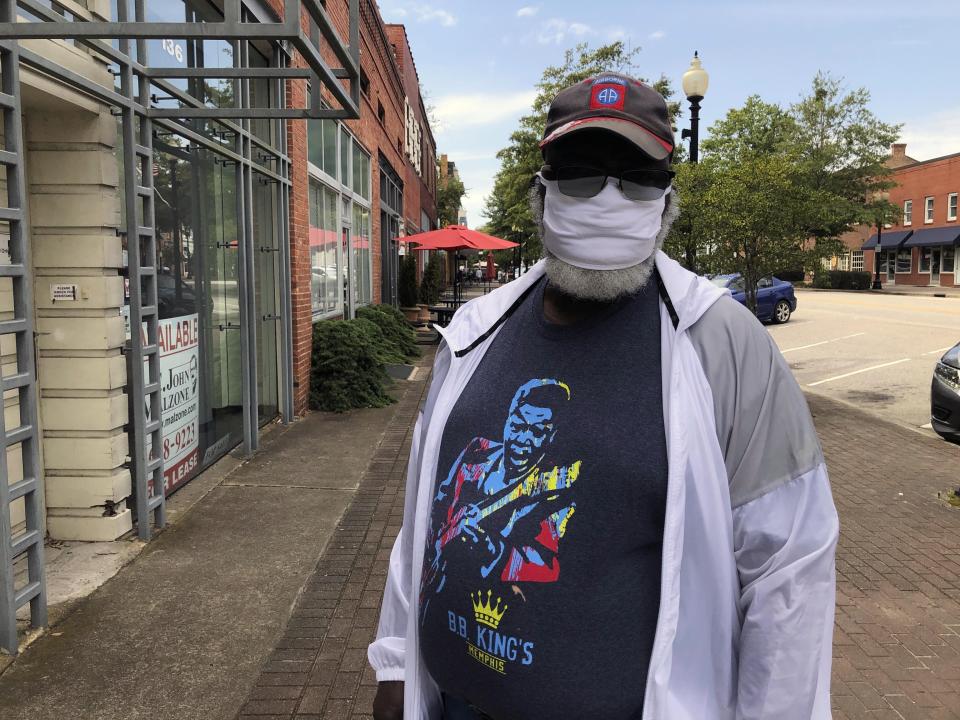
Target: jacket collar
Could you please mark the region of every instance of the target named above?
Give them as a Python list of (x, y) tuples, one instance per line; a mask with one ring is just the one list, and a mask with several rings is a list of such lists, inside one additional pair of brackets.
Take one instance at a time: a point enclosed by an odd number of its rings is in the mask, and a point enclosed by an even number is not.
[[(524, 275), (484, 296), (470, 301), (461, 308), (447, 327), (436, 329), (452, 351), (458, 356), (467, 352), (492, 333), (509, 315), (521, 300), (545, 273), (545, 262), (541, 260)], [(666, 294), (672, 303), (678, 317), (677, 332), (682, 332), (692, 325), (721, 297), (728, 292), (687, 270), (659, 250), (654, 261)]]

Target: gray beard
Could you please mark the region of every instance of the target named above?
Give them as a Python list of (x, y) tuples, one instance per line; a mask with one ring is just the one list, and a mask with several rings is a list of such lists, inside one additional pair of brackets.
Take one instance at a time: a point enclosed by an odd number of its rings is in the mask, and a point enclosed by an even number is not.
[[(660, 250), (680, 210), (675, 191), (671, 192), (664, 210), (661, 228), (657, 236), (653, 255), (640, 263), (624, 269), (610, 270), (585, 269), (573, 265), (553, 255), (544, 244), (545, 264), (545, 273), (550, 284), (565, 294), (578, 299), (605, 302), (611, 302), (621, 297), (634, 294), (646, 286), (653, 274), (656, 252)], [(543, 198), (536, 183), (530, 193), (530, 207), (543, 241)]]
[(545, 259), (545, 272), (550, 284), (565, 294), (578, 299), (605, 302), (611, 302), (621, 297), (634, 294), (645, 287), (653, 273), (655, 265), (655, 255), (640, 263), (627, 268), (615, 270), (600, 270), (580, 268), (560, 259), (544, 247)]

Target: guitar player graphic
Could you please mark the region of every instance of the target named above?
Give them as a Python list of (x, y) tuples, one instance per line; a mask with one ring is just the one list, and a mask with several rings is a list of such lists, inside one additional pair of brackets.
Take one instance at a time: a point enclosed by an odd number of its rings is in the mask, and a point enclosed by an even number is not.
[(430, 527), (425, 567), (421, 585), (421, 610), (425, 614), (431, 596), (443, 592), (448, 563), (468, 563), (477, 567), (478, 577), (513, 584), (515, 594), (523, 595), (517, 583), (554, 583), (560, 575), (559, 546), (576, 507), (568, 493), (580, 474), (580, 461), (560, 465), (551, 460), (551, 446), (558, 433), (558, 422), (571, 398), (570, 387), (556, 379), (532, 379), (521, 386), (514, 395), (504, 428), (502, 443), (476, 436), (456, 459), (434, 496), (434, 506), (446, 507), (440, 527)]

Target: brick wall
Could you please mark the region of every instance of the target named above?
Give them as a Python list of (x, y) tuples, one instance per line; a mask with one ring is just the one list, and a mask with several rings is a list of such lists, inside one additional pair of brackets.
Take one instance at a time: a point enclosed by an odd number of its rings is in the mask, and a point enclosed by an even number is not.
[[(361, 68), (368, 82), (366, 92), (361, 93), (360, 118), (344, 123), (371, 157), (371, 241), (373, 302), (381, 302), (382, 259), (380, 205), (380, 157), (384, 159), (404, 182), (404, 214), (410, 227), (419, 228), (421, 207), (426, 207), (432, 221), (436, 219), (435, 200), (432, 192), (422, 199), (421, 180), (411, 181), (408, 168), (412, 167), (403, 152), (405, 132), (404, 84), (382, 19), (375, 3), (370, 0), (361, 0)], [(309, 180), (307, 168), (307, 134), (305, 121), (290, 121), (288, 125), (288, 148), (293, 173), (290, 207), (290, 222), (295, 412), (300, 415), (306, 411), (308, 401), (312, 327), (310, 254), (309, 249)], [(328, 15), (341, 38), (349, 39), (348, 0), (331, 0), (325, 4)], [(287, 92), (288, 106), (304, 106), (306, 91), (306, 81), (288, 81)], [(332, 68), (340, 64), (329, 47), (323, 46), (322, 54)], [(436, 155), (431, 133), (429, 137), (431, 172)], [(282, 15), (282, 0), (269, 0), (275, 11)], [(324, 88), (322, 95), (332, 107), (338, 105)], [(417, 108), (423, 109), (415, 79)], [(293, 64), (302, 67), (306, 64), (296, 55)], [(308, 20), (305, 14), (300, 20), (304, 28), (308, 30)], [(383, 121), (379, 116), (382, 107)]]
[[(906, 146), (899, 144), (894, 146), (894, 153), (891, 158), (892, 165), (896, 165), (891, 179), (897, 184), (889, 192), (891, 203), (900, 209), (895, 221), (884, 232), (911, 230), (916, 231), (941, 227), (955, 227), (960, 234), (960, 219), (948, 220), (948, 196), (952, 193), (960, 193), (960, 153), (926, 161), (905, 163)], [(912, 268), (910, 273), (897, 273), (896, 284), (922, 286), (930, 284), (930, 274), (919, 272), (919, 248), (912, 248)], [(876, 235), (876, 228), (860, 227), (846, 234), (841, 238), (849, 249), (859, 249), (870, 235)], [(927, 197), (934, 197), (934, 213), (932, 222), (925, 223), (925, 201)], [(953, 287), (957, 278), (955, 273), (941, 273), (939, 285)], [(903, 207), (907, 200), (912, 200), (912, 217), (909, 225), (903, 223)], [(867, 250), (864, 254), (865, 269), (874, 270), (874, 252)]]

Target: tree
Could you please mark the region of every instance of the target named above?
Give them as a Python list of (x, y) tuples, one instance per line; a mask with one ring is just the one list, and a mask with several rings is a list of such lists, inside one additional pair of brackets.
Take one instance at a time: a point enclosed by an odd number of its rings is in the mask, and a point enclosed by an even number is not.
[(458, 224), (459, 218), (459, 211), (463, 199), (467, 194), (465, 187), (460, 179), (451, 175), (438, 184), (437, 193), (437, 206), (438, 222), (441, 227)]
[(877, 213), (871, 198), (894, 185), (890, 180), (891, 169), (886, 165), (891, 144), (898, 138), (902, 126), (882, 122), (869, 110), (870, 94), (864, 87), (847, 92), (839, 80), (821, 72), (813, 80), (811, 93), (789, 108), (795, 127), (793, 142), (805, 183), (821, 195), (822, 205), (814, 208), (808, 219), (808, 233), (817, 246), (824, 241), (835, 240), (842, 234), (860, 224), (872, 222)]
[(435, 253), (429, 260), (424, 270), (419, 290), (420, 302), (430, 305), (434, 305), (439, 302), (442, 278), (440, 265), (441, 261)]
[[(692, 255), (709, 257), (696, 270), (732, 271), (731, 255), (715, 256), (714, 246), (735, 245), (757, 253), (772, 250), (775, 261), (757, 257), (756, 264), (774, 272), (802, 267), (809, 270), (819, 268), (821, 260), (843, 250), (839, 235), (890, 211), (879, 198), (881, 191), (891, 186), (886, 162), (889, 145), (895, 140), (900, 127), (879, 122), (868, 109), (869, 93), (864, 89), (846, 93), (839, 82), (821, 73), (814, 79), (811, 93), (786, 110), (755, 95), (709, 128), (710, 137), (703, 142), (703, 161), (698, 169), (681, 168), (675, 183), (684, 207), (668, 241), (669, 251), (690, 261)], [(739, 235), (729, 240), (716, 236), (721, 230), (730, 231), (733, 226), (712, 227), (718, 207), (734, 201), (712, 185), (717, 183), (728, 190), (730, 177), (751, 180), (742, 187), (755, 187), (759, 193), (752, 205), (740, 191), (735, 194), (742, 219), (735, 229), (758, 226), (756, 217), (767, 217), (770, 188), (759, 187), (744, 170), (755, 170), (768, 177), (775, 166), (784, 210), (768, 234), (779, 238), (800, 238), (798, 251), (782, 252), (780, 245), (761, 234), (752, 245)], [(787, 229), (787, 219), (796, 225)]]
[(797, 267), (803, 262), (807, 237), (803, 220), (811, 212), (810, 207), (816, 200), (817, 194), (808, 188), (796, 162), (783, 155), (763, 155), (726, 167), (711, 162), (698, 169), (698, 179), (703, 183), (699, 190), (699, 203), (694, 222), (704, 241), (700, 249), (704, 264), (711, 272), (740, 273), (743, 278), (748, 306), (755, 311), (757, 284), (759, 280), (784, 268)]
[(670, 256), (681, 260), (688, 269), (694, 272), (699, 270), (697, 255), (704, 240), (703, 215), (704, 194), (709, 187), (711, 166), (700, 163), (677, 164), (672, 191), (673, 201), (680, 204), (681, 211), (670, 230), (664, 245), (664, 251)]
[(408, 251), (400, 262), (398, 282), (398, 299), (401, 307), (412, 308), (416, 306), (418, 301), (419, 291), (417, 279), (417, 268), (416, 259), (412, 251)]
[[(542, 249), (537, 228), (529, 208), (529, 192), (532, 179), (543, 163), (539, 145), (545, 129), (547, 112), (551, 102), (560, 90), (603, 72), (632, 72), (635, 68), (635, 60), (640, 48), (629, 49), (621, 40), (592, 49), (584, 43), (566, 51), (563, 63), (557, 66), (549, 66), (544, 71), (530, 113), (519, 120), (519, 127), (512, 134), (508, 145), (498, 152), (501, 166), (495, 177), (494, 188), (486, 203), (483, 213), (488, 219), (487, 227), (490, 233), (522, 244), (524, 263), (531, 264), (541, 257)], [(669, 102), (673, 90), (665, 76), (651, 85), (666, 98), (673, 119), (679, 114), (679, 103)]]
[(709, 129), (709, 136), (700, 144), (704, 160), (712, 160), (718, 164), (728, 166), (745, 162), (758, 157), (788, 153), (796, 144), (798, 129), (796, 122), (792, 116), (778, 105), (764, 102), (758, 95), (748, 97), (743, 107), (729, 110), (725, 117), (715, 122)]

